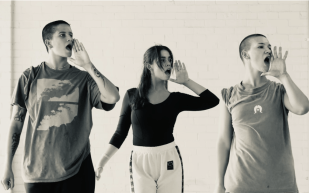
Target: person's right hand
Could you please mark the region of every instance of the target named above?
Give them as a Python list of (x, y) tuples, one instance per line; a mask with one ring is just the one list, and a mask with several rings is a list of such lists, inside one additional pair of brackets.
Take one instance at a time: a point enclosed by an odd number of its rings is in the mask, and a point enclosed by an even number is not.
[(100, 166), (99, 168), (98, 166), (95, 172), (96, 179), (97, 181), (100, 180), (102, 171), (103, 171), (103, 167)]
[(4, 189), (7, 190), (10, 188), (13, 189), (14, 185), (14, 176), (13, 172), (11, 168), (8, 168), (7, 170), (6, 168), (3, 176), (1, 180), (1, 182), (3, 186)]
[(213, 193), (225, 193), (225, 188), (223, 186), (217, 185)]

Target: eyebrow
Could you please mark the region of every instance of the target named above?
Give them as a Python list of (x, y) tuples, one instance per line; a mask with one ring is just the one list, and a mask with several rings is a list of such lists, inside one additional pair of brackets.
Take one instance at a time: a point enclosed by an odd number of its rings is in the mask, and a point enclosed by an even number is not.
[[(67, 33), (63, 31), (62, 31), (60, 33), (59, 31), (59, 35), (61, 33)], [(68, 32), (70, 34), (74, 34), (72, 32)]]
[[(261, 44), (265, 45), (265, 43), (259, 43), (257, 44)], [(268, 45), (271, 46), (271, 44)]]

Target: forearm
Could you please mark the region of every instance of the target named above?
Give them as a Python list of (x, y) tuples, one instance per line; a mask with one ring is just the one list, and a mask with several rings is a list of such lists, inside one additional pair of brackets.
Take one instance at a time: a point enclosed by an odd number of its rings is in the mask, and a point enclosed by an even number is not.
[(97, 166), (98, 167), (104, 167), (107, 163), (118, 150), (118, 148), (110, 144), (108, 144), (107, 149), (106, 147), (105, 153), (102, 154)]
[(17, 105), (14, 105), (13, 108), (11, 120), (10, 127), (8, 134), (7, 142), (6, 146), (5, 165), (7, 167), (11, 167), (13, 158), (18, 147), (23, 126), (27, 111), (25, 108), (22, 108)]
[(279, 77), (279, 79), (284, 86), (287, 95), (289, 99), (289, 101), (292, 107), (302, 112), (307, 113), (309, 109), (309, 102), (307, 97), (306, 96), (298, 87), (293, 81), (289, 75), (287, 73)]
[(11, 125), (10, 129), (8, 133), (8, 138), (6, 145), (5, 165), (7, 168), (11, 168), (12, 164), (13, 158), (15, 154), (19, 144), (21, 132), (22, 132), (22, 124), (21, 126), (13, 123), (11, 123)]
[(95, 68), (95, 67), (91, 62), (91, 65), (87, 66), (85, 69), (91, 76), (97, 84), (101, 94), (101, 101), (102, 101), (109, 104), (115, 104), (120, 98), (119, 93), (115, 85), (111, 82)]
[(194, 81), (190, 79), (188, 81), (183, 84), (185, 86), (191, 90), (198, 95), (199, 95), (204, 91), (207, 89), (205, 88)]
[(217, 169), (216, 184), (220, 186), (224, 187), (224, 178), (226, 171), (228, 165), (229, 159), (230, 148), (226, 147), (226, 146), (223, 142), (219, 140), (217, 143)]

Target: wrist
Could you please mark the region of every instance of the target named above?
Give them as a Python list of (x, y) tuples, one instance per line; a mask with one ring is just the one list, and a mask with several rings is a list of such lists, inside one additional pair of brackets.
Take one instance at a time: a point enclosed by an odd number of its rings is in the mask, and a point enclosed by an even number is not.
[(109, 160), (111, 158), (109, 156), (105, 155), (103, 155), (98, 164), (97, 167), (98, 168), (102, 167), (103, 168)]
[(89, 63), (85, 63), (83, 66), (84, 69), (89, 72), (94, 66), (91, 61), (90, 63), (89, 61)]
[(283, 79), (285, 79), (289, 78), (289, 74), (286, 72), (284, 73), (282, 73), (278, 78), (281, 82), (285, 80)]
[(9, 169), (13, 170), (12, 169), (12, 163), (7, 161), (5, 163), (4, 161), (4, 166), (6, 170)]
[(189, 85), (187, 84), (192, 80), (190, 78), (185, 82), (182, 84), (185, 86)]

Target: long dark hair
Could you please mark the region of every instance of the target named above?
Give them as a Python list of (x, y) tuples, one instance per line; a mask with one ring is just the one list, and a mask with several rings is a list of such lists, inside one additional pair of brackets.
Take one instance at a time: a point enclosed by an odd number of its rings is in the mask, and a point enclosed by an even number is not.
[[(171, 51), (168, 47), (160, 45), (156, 45), (154, 46), (149, 48), (145, 53), (143, 59), (143, 69), (138, 87), (134, 96), (133, 102), (133, 106), (135, 110), (136, 109), (144, 106), (147, 101), (148, 103), (148, 93), (151, 86), (151, 73), (149, 69), (147, 67), (148, 64), (153, 64), (154, 60), (157, 63), (159, 68), (163, 70), (163, 67), (160, 59), (161, 57), (161, 51), (164, 50), (168, 51), (170, 55), (172, 60), (172, 65), (173, 63), (173, 55)], [(165, 85), (167, 89), (168, 87), (168, 81), (166, 81)]]

